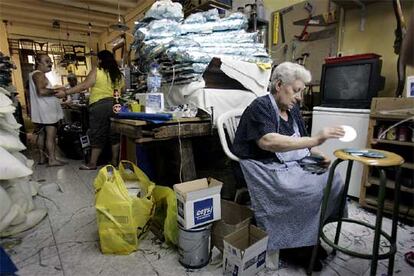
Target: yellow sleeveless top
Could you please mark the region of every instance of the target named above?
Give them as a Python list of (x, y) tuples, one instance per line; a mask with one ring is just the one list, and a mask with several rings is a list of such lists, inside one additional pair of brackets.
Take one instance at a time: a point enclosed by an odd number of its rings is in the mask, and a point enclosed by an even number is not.
[(96, 80), (94, 85), (91, 89), (89, 100), (89, 105), (90, 105), (104, 98), (106, 98), (113, 97), (114, 91), (114, 89), (117, 89), (119, 93), (121, 93), (121, 89), (125, 86), (125, 81), (123, 77), (113, 88), (112, 83), (109, 74), (102, 69), (97, 68)]

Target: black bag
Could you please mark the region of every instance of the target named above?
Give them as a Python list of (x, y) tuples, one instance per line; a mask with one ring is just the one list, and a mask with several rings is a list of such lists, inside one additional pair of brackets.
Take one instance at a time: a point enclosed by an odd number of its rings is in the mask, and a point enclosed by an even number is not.
[(81, 126), (79, 122), (76, 122), (72, 124), (66, 124), (59, 127), (58, 132), (58, 145), (67, 158), (78, 160), (84, 159), (84, 155), (82, 147), (80, 140), (80, 137), (83, 135)]

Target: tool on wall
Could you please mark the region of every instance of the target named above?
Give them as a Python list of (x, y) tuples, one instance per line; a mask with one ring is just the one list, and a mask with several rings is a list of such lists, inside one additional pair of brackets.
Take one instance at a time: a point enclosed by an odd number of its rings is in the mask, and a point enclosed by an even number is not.
[(397, 88), (395, 94), (396, 97), (401, 97), (404, 89), (406, 74), (405, 66), (402, 61), (400, 55), (402, 42), (406, 34), (406, 26), (404, 18), (402, 11), (400, 0), (393, 0), (393, 7), (395, 15), (397, 22), (397, 26), (395, 32), (394, 49), (394, 53), (398, 55), (397, 66), (397, 73), (398, 79)]
[[(273, 15), (273, 37), (272, 42), (273, 40), (273, 45), (277, 45), (279, 42), (279, 24), (280, 14), (279, 12), (275, 12)], [(283, 42), (283, 36), (282, 38), (282, 44)], [(283, 30), (283, 27), (282, 28)]]
[(296, 44), (295, 40), (293, 40), (292, 43), (291, 48), (292, 54), (291, 61), (294, 62), (295, 60), (295, 53), (297, 45)]
[(280, 11), (280, 25), (281, 39), (282, 43), (285, 43), (285, 36), (284, 23), (283, 19), (284, 15), (288, 13), (293, 10), (293, 6), (288, 7)]
[[(286, 8), (279, 11), (274, 12), (272, 17), (273, 21), (273, 45), (276, 45), (281, 41), (282, 44), (286, 42), (285, 35), (284, 21), (283, 20), (284, 15), (293, 10), (293, 6), (291, 6)], [(279, 29), (280, 31), (280, 40), (279, 38)]]
[(310, 54), (306, 52), (302, 54), (302, 65), (305, 66), (307, 58), (311, 55)]
[(295, 61), (299, 64), (303, 66), (305, 66), (307, 58), (308, 58), (310, 54), (306, 52), (302, 54), (301, 57), (295, 58), (297, 59)]
[(294, 37), (300, 41), (304, 41), (308, 39), (309, 34), (307, 31), (307, 29), (312, 18), (313, 8), (312, 4), (311, 4), (308, 2), (306, 2), (304, 6), (305, 9), (308, 13), (308, 17), (306, 21), (303, 29), (300, 35), (294, 35), (296, 36)]

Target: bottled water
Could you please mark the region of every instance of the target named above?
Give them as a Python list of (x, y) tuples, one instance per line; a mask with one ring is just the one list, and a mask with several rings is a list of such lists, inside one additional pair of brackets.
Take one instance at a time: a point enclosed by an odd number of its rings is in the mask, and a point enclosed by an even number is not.
[(150, 66), (150, 70), (147, 77), (147, 91), (150, 93), (158, 93), (160, 92), (161, 82), (161, 75), (159, 71), (159, 64), (155, 62), (152, 62)]
[(145, 103), (140, 103), (145, 105), (145, 113), (153, 113), (162, 112), (164, 109), (164, 95), (161, 91), (161, 81), (162, 77), (159, 71), (159, 64), (155, 62), (151, 63), (149, 72), (147, 76), (147, 92), (145, 96)]

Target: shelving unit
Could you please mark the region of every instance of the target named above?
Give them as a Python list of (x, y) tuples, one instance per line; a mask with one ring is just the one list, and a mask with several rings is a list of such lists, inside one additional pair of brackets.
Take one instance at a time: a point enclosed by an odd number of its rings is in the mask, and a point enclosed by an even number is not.
[[(414, 147), (413, 134), (406, 135), (404, 141), (398, 141), (398, 131), (402, 126), (407, 127), (414, 127), (414, 98), (374, 98), (372, 102), (368, 134), (367, 148), (372, 148), (385, 150), (399, 154), (405, 159), (405, 163), (401, 167), (401, 188), (400, 217), (414, 222)], [(379, 187), (379, 178), (375, 169), (364, 166), (364, 171), (362, 179), (360, 197), (359, 203), (364, 207), (372, 209), (376, 209), (377, 203), (377, 195)], [(387, 170), (386, 197), (386, 201), (384, 206), (384, 210), (387, 214), (392, 212), (394, 190), (395, 184), (395, 174), (392, 169)], [(385, 138), (378, 139), (380, 129), (383, 130), (406, 119), (408, 121), (396, 126), (396, 140), (388, 140)]]
[(215, 1), (211, 0), (210, 1), (206, 1), (196, 6), (190, 5), (189, 4), (189, 9), (186, 9), (184, 12), (184, 16), (186, 17), (191, 14), (197, 12), (210, 10), (209, 9), (215, 8), (223, 10), (231, 10), (231, 5), (228, 5), (219, 1)]

